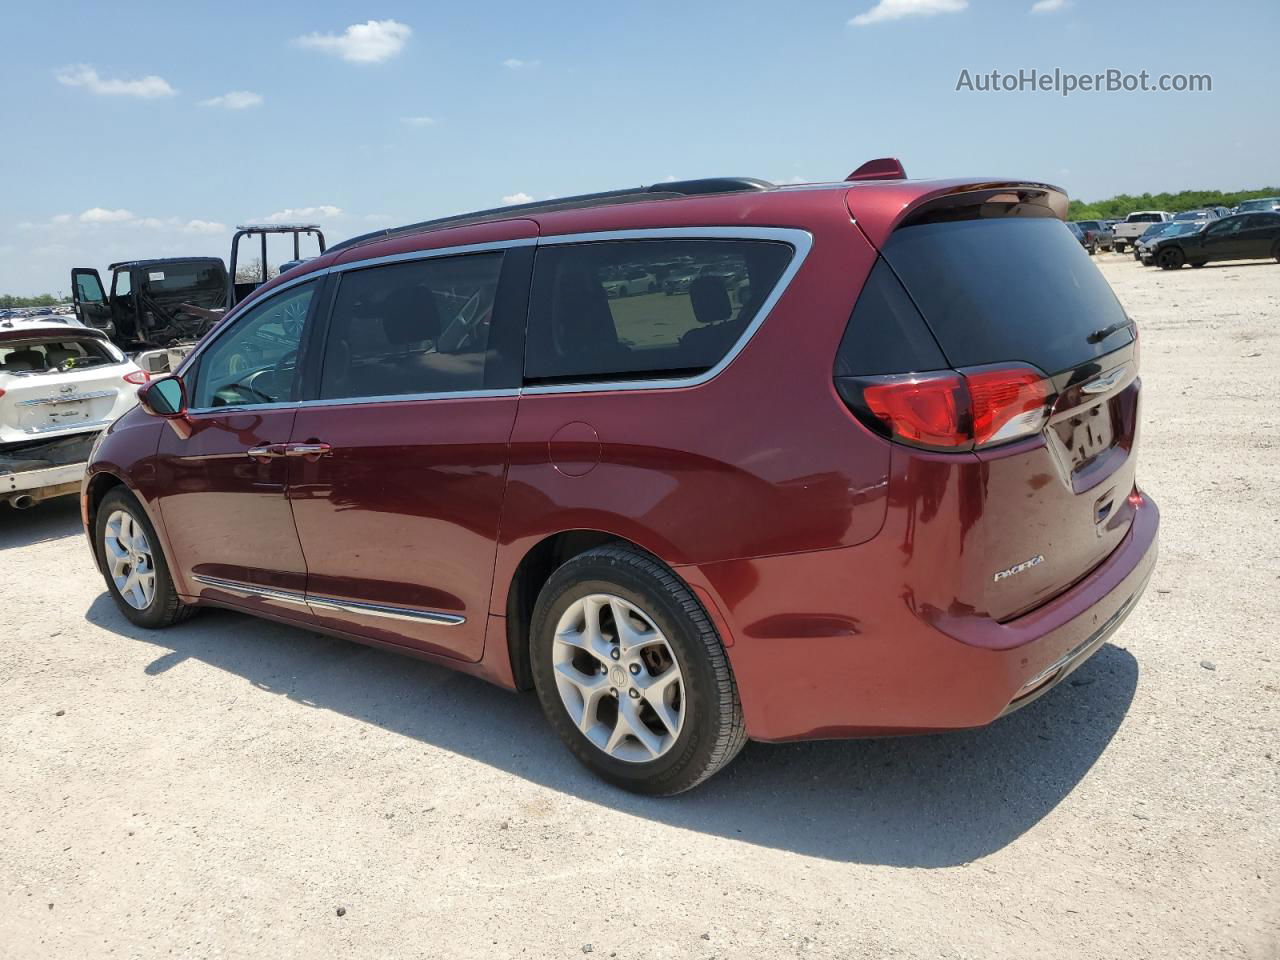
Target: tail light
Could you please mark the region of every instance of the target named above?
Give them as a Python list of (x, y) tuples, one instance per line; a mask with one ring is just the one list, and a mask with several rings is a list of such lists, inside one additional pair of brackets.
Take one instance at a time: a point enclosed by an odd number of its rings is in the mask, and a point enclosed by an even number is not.
[(1019, 366), (878, 377), (838, 377), (837, 387), (846, 403), (865, 425), (886, 437), (915, 446), (941, 450), (963, 450), (986, 447), (1034, 435), (1043, 429), (1055, 394), (1051, 382), (1035, 368)]
[(128, 383), (136, 385), (141, 385), (147, 383), (149, 379), (148, 373), (142, 370), (136, 370), (128, 373), (123, 376), (123, 380)]

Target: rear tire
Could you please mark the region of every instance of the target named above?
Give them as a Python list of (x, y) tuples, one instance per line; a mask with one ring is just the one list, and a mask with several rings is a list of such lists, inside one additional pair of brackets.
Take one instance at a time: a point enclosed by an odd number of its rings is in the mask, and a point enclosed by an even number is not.
[(134, 624), (150, 629), (165, 628), (189, 618), (198, 608), (180, 601), (156, 532), (145, 511), (135, 497), (123, 487), (116, 487), (109, 491), (98, 506), (94, 527), (94, 546), (108, 591), (120, 612)]
[(1123, 253), (1126, 248), (1126, 244), (1121, 241), (1116, 241), (1114, 245), (1115, 252)]
[(549, 723), (579, 761), (608, 782), (633, 792), (664, 797), (693, 788), (729, 763), (747, 741), (744, 720), (736, 686), (723, 646), (705, 610), (687, 585), (657, 559), (630, 547), (603, 546), (579, 555), (556, 570), (541, 591), (532, 618), (530, 646), (532, 673), (540, 702)]

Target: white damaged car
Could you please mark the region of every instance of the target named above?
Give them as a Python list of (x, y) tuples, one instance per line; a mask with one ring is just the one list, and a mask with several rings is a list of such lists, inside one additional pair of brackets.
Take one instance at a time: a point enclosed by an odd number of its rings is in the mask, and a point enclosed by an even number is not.
[(137, 402), (137, 389), (149, 376), (98, 331), (52, 317), (0, 320), (0, 500), (22, 509), (48, 498), (78, 492), (90, 450), (98, 433)]

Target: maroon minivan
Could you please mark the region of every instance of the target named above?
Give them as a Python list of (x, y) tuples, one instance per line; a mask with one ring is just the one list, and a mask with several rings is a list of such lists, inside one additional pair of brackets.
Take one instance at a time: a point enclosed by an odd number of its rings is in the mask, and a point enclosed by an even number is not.
[(1140, 597), (1156, 561), (1158, 510), (1135, 483), (1140, 391), (1137, 330), (1063, 221), (1067, 199), (1057, 187), (1025, 181), (908, 181), (891, 161), (841, 183), (779, 187), (748, 178), (700, 180), (510, 207), (393, 229), (350, 240), (281, 276), (239, 305), (171, 377), (152, 381), (96, 446), (83, 489), (83, 516), (97, 562), (119, 610), (142, 627), (172, 626), (203, 605), (221, 606), (428, 658), (512, 689), (536, 689), (547, 718), (575, 755), (599, 775), (630, 790), (665, 795), (693, 787), (727, 763), (747, 740), (858, 737), (981, 726), (1032, 701), (1070, 674), (1115, 631)]

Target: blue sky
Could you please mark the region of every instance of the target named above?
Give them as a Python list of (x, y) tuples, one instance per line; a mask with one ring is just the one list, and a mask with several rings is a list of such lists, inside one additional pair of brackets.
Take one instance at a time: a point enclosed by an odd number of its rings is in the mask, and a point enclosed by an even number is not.
[[(847, 0), (609, 3), (556, 0), (443, 4), (381, 2), (45, 3), (0, 5), (0, 182), (0, 293), (67, 290), (69, 267), (135, 257), (227, 253), (231, 225), (274, 215), (318, 218), (332, 240), (384, 225), (499, 204), (506, 198), (539, 198), (701, 175), (754, 175), (778, 181), (839, 179), (867, 158), (898, 155), (911, 176), (1014, 175), (1057, 182), (1082, 199), (1148, 190), (1257, 187), (1280, 180), (1280, 131), (1275, 112), (1280, 5), (1271, 0), (1214, 4), (1170, 0), (1158, 5), (1095, 0), (1010, 0)], [(1085, 73), (1108, 69), (1213, 75), (1212, 93), (973, 93), (954, 90), (962, 68), (974, 73), (1034, 68)]]

